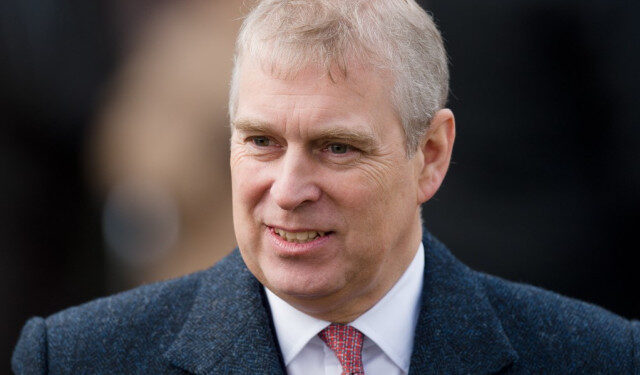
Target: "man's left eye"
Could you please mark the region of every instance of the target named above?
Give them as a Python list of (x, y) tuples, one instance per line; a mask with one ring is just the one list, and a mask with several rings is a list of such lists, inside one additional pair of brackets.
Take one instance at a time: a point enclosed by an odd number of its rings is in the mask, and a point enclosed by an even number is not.
[(339, 143), (329, 144), (328, 149), (329, 151), (334, 154), (343, 154), (347, 153), (350, 149), (350, 146), (345, 144), (344, 144)]

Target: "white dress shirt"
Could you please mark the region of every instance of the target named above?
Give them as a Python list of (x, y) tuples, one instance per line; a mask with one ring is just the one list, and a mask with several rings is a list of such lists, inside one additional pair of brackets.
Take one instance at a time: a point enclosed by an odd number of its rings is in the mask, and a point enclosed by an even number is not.
[[(424, 249), (422, 243), (408, 268), (388, 293), (369, 310), (349, 324), (365, 334), (362, 352), (363, 365), (366, 375), (388, 375), (408, 373), (413, 345), (413, 340), (419, 312), (424, 270)], [(336, 356), (326, 344), (318, 337), (318, 333), (331, 323), (310, 316), (294, 308), (265, 287), (266, 294), (271, 309), (277, 336), (288, 375), (330, 375), (341, 374), (342, 368)]]

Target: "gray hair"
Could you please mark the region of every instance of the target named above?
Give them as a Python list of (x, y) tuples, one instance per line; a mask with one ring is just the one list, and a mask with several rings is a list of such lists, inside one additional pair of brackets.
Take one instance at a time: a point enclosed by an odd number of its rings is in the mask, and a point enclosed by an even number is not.
[(441, 36), (431, 17), (413, 0), (263, 0), (245, 17), (236, 44), (236, 52), (230, 90), (229, 111), (231, 122), (237, 109), (239, 72), (242, 60), (247, 56), (260, 62), (264, 68), (274, 74), (294, 75), (303, 68), (312, 64), (326, 70), (331, 78), (331, 69), (337, 67), (346, 76), (348, 70), (347, 61), (352, 61), (390, 72), (394, 80), (391, 101), (401, 121), (405, 133), (407, 155), (412, 156), (426, 132), (436, 111), (445, 106), (449, 88), (448, 62)]

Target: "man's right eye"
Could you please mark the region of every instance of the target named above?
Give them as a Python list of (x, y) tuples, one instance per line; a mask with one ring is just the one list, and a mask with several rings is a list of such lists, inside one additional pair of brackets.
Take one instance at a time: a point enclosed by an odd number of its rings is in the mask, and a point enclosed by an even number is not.
[(259, 147), (266, 147), (271, 145), (271, 141), (268, 137), (262, 136), (255, 136), (250, 138), (253, 144)]

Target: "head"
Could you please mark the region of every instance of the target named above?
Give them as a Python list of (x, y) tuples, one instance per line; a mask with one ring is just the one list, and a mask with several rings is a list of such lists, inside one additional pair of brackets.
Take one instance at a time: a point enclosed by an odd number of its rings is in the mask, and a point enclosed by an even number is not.
[(267, 0), (259, 3), (244, 21), (236, 46), (236, 57), (230, 96), (230, 117), (232, 122), (231, 163), (235, 233), (243, 258), (252, 272), (264, 285), (294, 306), (312, 315), (332, 321), (350, 321), (368, 309), (387, 292), (404, 271), (415, 254), (421, 238), (420, 204), (431, 198), (440, 185), (448, 167), (455, 132), (453, 114), (444, 108), (448, 89), (447, 61), (440, 35), (430, 17), (412, 0), (321, 0), (299, 1)]

